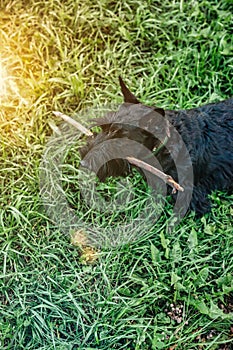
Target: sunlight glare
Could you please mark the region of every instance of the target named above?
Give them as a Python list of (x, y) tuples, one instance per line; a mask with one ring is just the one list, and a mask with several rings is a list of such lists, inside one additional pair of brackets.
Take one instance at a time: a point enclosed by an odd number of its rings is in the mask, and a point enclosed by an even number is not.
[(27, 105), (28, 101), (23, 97), (22, 97), (18, 87), (15, 80), (17, 79), (12, 76), (7, 75), (7, 71), (2, 64), (0, 59), (0, 101), (1, 103), (5, 102), (10, 99), (14, 100), (18, 99), (17, 100), (20, 106), (22, 104)]

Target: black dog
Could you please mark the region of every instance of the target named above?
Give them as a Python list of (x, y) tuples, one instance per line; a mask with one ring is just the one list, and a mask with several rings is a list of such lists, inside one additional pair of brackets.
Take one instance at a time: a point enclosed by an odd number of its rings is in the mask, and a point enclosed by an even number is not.
[[(218, 103), (214, 103), (188, 110), (165, 110), (155, 107), (149, 107), (141, 104), (135, 96), (128, 89), (120, 77), (121, 90), (124, 97), (124, 102), (120, 107), (118, 111), (107, 114), (104, 118), (95, 119), (95, 125), (100, 126), (102, 131), (87, 138), (87, 145), (80, 149), (80, 153), (83, 160), (82, 165), (96, 172), (101, 182), (110, 176), (125, 176), (131, 172), (132, 168), (126, 157), (131, 156), (141, 159), (156, 166), (152, 161), (150, 154), (154, 153), (164, 172), (172, 176), (184, 189), (181, 199), (190, 209), (195, 210), (197, 215), (202, 215), (210, 210), (210, 203), (208, 195), (214, 190), (232, 191), (233, 187), (233, 98)], [(187, 193), (192, 193), (190, 199)]]

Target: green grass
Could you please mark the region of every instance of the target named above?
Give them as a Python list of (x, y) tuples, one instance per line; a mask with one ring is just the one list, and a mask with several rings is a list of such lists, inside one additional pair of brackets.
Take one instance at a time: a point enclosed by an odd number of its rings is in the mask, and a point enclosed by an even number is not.
[[(198, 221), (190, 214), (171, 232), (167, 230), (166, 220), (172, 209), (169, 203), (155, 225), (138, 228), (138, 241), (111, 249), (103, 248), (95, 265), (82, 265), (79, 250), (71, 245), (70, 240), (47, 215), (40, 196), (40, 163), (52, 132), (48, 122), (60, 123), (52, 114), (52, 110), (59, 110), (71, 115), (85, 108), (113, 102), (119, 104), (122, 100), (119, 92), (118, 75), (121, 74), (133, 91), (143, 102), (167, 108), (188, 108), (232, 96), (233, 77), (232, 32), (232, 4), (229, 0), (193, 1), (112, 1), (100, 0), (79, 2), (74, 0), (2, 1), (0, 3), (0, 61), (9, 76), (0, 90), (0, 126), (1, 130), (0, 171), (0, 247), (1, 251), (0, 294), (0, 348), (10, 350), (127, 349), (145, 350), (166, 349), (229, 349), (232, 341), (233, 284), (232, 273), (233, 265), (232, 196), (213, 194), (213, 211)], [(76, 179), (76, 167), (79, 162), (76, 143), (67, 155), (63, 171), (63, 185), (67, 192), (67, 199), (87, 226), (93, 223), (105, 232), (135, 216), (140, 211), (148, 189), (138, 175), (131, 180), (137, 200), (124, 211), (109, 213), (105, 216), (80, 202), (79, 188)], [(116, 192), (117, 180), (99, 186), (99, 191), (109, 198)]]

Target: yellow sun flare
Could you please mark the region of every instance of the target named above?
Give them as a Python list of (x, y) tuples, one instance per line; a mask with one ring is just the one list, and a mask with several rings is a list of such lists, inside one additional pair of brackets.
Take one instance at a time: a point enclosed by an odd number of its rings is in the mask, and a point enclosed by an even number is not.
[(12, 76), (8, 75), (7, 71), (3, 65), (0, 59), (0, 102), (2, 102), (8, 100), (9, 98), (13, 99), (17, 99), (19, 104), (24, 104), (24, 105), (28, 104), (28, 102), (21, 94), (15, 80), (17, 79)]

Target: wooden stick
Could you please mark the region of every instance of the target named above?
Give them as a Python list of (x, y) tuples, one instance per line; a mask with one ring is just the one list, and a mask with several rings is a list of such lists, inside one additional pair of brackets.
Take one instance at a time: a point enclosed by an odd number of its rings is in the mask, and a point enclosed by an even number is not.
[(88, 136), (93, 136), (93, 133), (85, 127), (75, 120), (68, 116), (58, 111), (53, 111), (53, 114), (58, 117), (62, 118), (63, 120), (76, 128), (83, 133)]
[(179, 185), (171, 176), (166, 174), (158, 169), (152, 166), (145, 162), (133, 157), (126, 157), (126, 158), (129, 162), (130, 163), (146, 170), (157, 176), (162, 179), (162, 180), (173, 188), (173, 193), (177, 192), (175, 191), (179, 191), (183, 192), (184, 190), (184, 188)]

